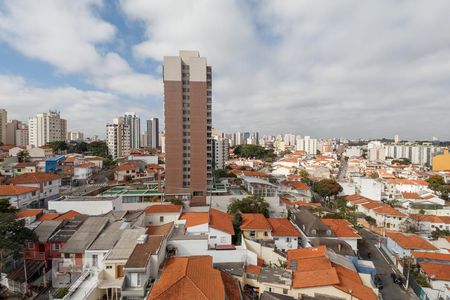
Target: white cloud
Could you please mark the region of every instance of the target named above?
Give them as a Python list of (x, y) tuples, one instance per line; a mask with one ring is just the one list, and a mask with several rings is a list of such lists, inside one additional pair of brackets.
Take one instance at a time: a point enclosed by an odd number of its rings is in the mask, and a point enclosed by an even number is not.
[(0, 5), (0, 38), (26, 56), (44, 61), (52, 65), (61, 73), (78, 73), (85, 77), (88, 82), (113, 92), (132, 97), (141, 97), (160, 94), (161, 90), (155, 78), (149, 74), (136, 73), (127, 62), (114, 52), (101, 53), (95, 47), (113, 42), (116, 35), (116, 29), (114, 25), (100, 18), (96, 10), (102, 9), (102, 0), (67, 0), (61, 1), (43, 0), (39, 1), (29, 0), (18, 0), (16, 1), (7, 1)]
[(176, 55), (179, 49), (199, 49), (213, 67), (214, 76), (213, 91), (214, 124), (221, 130), (257, 130), (273, 133), (288, 131), (319, 136), (335, 136), (364, 137), (391, 136), (396, 133), (412, 138), (429, 138), (433, 135), (449, 139), (447, 112), (450, 108), (449, 82), (450, 32), (446, 28), (450, 27), (450, 2), (441, 0), (430, 4), (419, 1), (378, 1), (374, 2), (344, 1), (320, 3), (316, 1), (207, 1), (203, 0), (177, 1), (122, 0), (121, 5), (128, 18), (145, 22), (147, 39), (134, 47), (135, 56), (159, 60), (165, 55)]
[(7, 108), (8, 114), (8, 119), (18, 119), (24, 121), (35, 114), (45, 112), (49, 109), (61, 111), (61, 117), (68, 120), (68, 130), (77, 130), (82, 131), (88, 134), (96, 134), (100, 136), (104, 136), (105, 130), (105, 124), (111, 121), (114, 116), (120, 115), (129, 108), (133, 107), (132, 104), (123, 103), (118, 96), (105, 92), (80, 90), (72, 87), (46, 88), (35, 86), (27, 82), (21, 77), (0, 75), (0, 98), (2, 107)]

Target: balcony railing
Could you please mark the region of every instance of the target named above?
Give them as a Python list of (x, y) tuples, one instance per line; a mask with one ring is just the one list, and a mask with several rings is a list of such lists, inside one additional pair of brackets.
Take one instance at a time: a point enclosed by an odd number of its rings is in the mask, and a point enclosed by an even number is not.
[(45, 260), (45, 253), (41, 252), (29, 251), (25, 251), (24, 254), (24, 258), (30, 260)]

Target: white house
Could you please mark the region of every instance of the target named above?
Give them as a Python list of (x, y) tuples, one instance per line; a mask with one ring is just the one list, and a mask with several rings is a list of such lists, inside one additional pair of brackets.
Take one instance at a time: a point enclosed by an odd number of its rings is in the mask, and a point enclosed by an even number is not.
[(7, 183), (16, 186), (23, 186), (34, 187), (39, 189), (39, 199), (51, 199), (56, 197), (59, 195), (61, 183), (61, 179), (58, 175), (50, 173), (26, 173), (15, 177), (8, 180)]
[(442, 230), (450, 230), (450, 217), (448, 216), (422, 215), (424, 214), (410, 214), (410, 218), (419, 231), (419, 232), (423, 233), (428, 234), (437, 229)]
[(414, 193), (418, 193), (424, 191), (428, 191), (428, 184), (426, 181), (417, 179), (413, 180), (414, 179), (401, 179), (395, 178), (397, 179), (388, 179), (384, 181), (384, 191), (389, 199), (393, 199), (397, 197), (400, 197), (402, 192)]
[(74, 169), (74, 174), (73, 179), (78, 180), (88, 180), (93, 174), (92, 165), (89, 163), (84, 163), (73, 167), (75, 168)]
[(424, 252), (426, 251), (431, 252), (435, 252), (439, 250), (432, 244), (426, 240), (414, 234), (406, 234), (398, 232), (387, 232), (387, 248), (395, 255), (399, 258), (409, 257), (412, 255), (412, 251)]
[(5, 185), (0, 185), (0, 198), (5, 198), (9, 200), (10, 205), (19, 208), (24, 208), (33, 206), (38, 204), (39, 200), (39, 189), (36, 187), (21, 186)]
[(274, 241), (276, 248), (285, 251), (292, 249), (297, 249), (299, 244), (298, 245), (300, 233), (296, 227), (286, 218), (268, 218), (267, 220), (272, 228), (271, 235)]
[(115, 176), (115, 180), (119, 181), (132, 180), (138, 177), (139, 176), (139, 172), (140, 170), (138, 165), (133, 163), (131, 163), (125, 162), (127, 163), (123, 163), (116, 167), (114, 174)]
[[(425, 261), (419, 263), (421, 269), (421, 273), (426, 276), (431, 286), (432, 291), (436, 298), (432, 299), (450, 299), (450, 264), (446, 263), (426, 262)], [(425, 289), (428, 295), (432, 297), (431, 293), (428, 293), (427, 289)]]
[(148, 206), (145, 210), (146, 218), (146, 224), (153, 225), (160, 225), (168, 223), (177, 221), (181, 215), (183, 207), (181, 205), (165, 204), (156, 204)]
[(357, 254), (358, 248), (358, 240), (362, 239), (360, 235), (354, 230), (351, 224), (347, 220), (343, 219), (322, 219), (321, 221), (330, 228), (333, 232), (335, 236), (330, 238), (344, 241), (351, 246), (353, 251)]

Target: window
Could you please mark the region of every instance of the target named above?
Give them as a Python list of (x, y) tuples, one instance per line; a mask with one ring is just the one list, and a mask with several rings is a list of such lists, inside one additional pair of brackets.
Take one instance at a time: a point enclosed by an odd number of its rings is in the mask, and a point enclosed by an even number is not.
[(194, 191), (193, 196), (203, 196), (203, 191)]
[(56, 243), (54, 244), (52, 244), (52, 250), (56, 250), (56, 251), (60, 250), (61, 246), (60, 248), (60, 244)]
[(112, 266), (110, 265), (108, 265), (107, 264), (106, 269), (112, 269)]
[(131, 281), (130, 283), (132, 287), (140, 287), (141, 285), (141, 278), (140, 273), (131, 273)]
[(255, 237), (256, 234), (255, 231), (250, 231), (250, 235), (251, 237)]
[(266, 230), (264, 233), (265, 238), (266, 237), (268, 236), (268, 232)]
[(287, 237), (286, 240), (286, 242), (291, 242), (291, 238), (289, 237)]
[(160, 216), (160, 222), (164, 222), (164, 216)]
[(218, 237), (216, 236), (210, 236), (210, 239), (216, 239)]
[(283, 294), (288, 294), (288, 289), (283, 289)]
[(33, 242), (28, 242), (28, 248), (30, 249), (34, 249), (35, 246)]

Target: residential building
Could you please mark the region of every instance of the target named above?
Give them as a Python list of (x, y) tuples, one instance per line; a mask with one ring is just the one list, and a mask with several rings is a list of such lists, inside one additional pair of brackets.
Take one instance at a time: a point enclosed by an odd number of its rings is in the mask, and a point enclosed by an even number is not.
[(397, 232), (389, 232), (386, 234), (387, 238), (387, 249), (399, 258), (410, 257), (413, 251), (420, 252), (437, 252), (439, 249), (432, 244), (426, 240), (414, 234), (408, 234)]
[(33, 147), (40, 147), (49, 143), (56, 141), (63, 141), (66, 139), (67, 125), (67, 121), (61, 118), (59, 111), (49, 111), (49, 113), (44, 113), (38, 114), (34, 117), (29, 118), (28, 122), (29, 140), (29, 144)]
[(150, 300), (177, 299), (181, 300), (200, 299), (209, 299), (213, 300), (226, 299), (240, 299), (239, 287), (234, 279), (230, 276), (228, 277), (225, 273), (213, 268), (211, 256), (189, 256), (187, 257), (172, 257), (167, 260), (160, 278), (153, 286), (147, 299)]
[(15, 131), (15, 145), (18, 147), (26, 147), (28, 144), (29, 146), (29, 136), (28, 125), (23, 123), (20, 123), (18, 128)]
[(181, 215), (183, 207), (181, 205), (165, 204), (156, 204), (148, 206), (145, 210), (146, 220), (146, 224), (154, 226), (155, 225), (160, 225), (169, 223), (177, 221)]
[(0, 198), (5, 198), (9, 200), (10, 205), (15, 207), (19, 209), (31, 207), (38, 207), (40, 197), (39, 192), (39, 188), (35, 187), (25, 186), (3, 185), (0, 185)]
[(166, 194), (177, 194), (190, 193), (192, 198), (190, 205), (205, 204), (207, 186), (212, 185), (212, 147), (211, 143), (212, 117), (212, 80), (211, 67), (207, 65), (206, 58), (200, 56), (198, 51), (180, 51), (179, 56), (168, 56), (164, 58), (163, 74), (164, 80), (165, 142), (165, 190)]
[(138, 115), (134, 112), (125, 112), (124, 116), (123, 117), (123, 121), (125, 125), (128, 125), (130, 132), (130, 147), (136, 149), (140, 148), (140, 119)]
[(434, 262), (420, 262), (419, 264), (421, 271), (426, 277), (431, 286), (431, 290), (434, 292), (431, 296), (431, 291), (427, 291), (428, 297), (430, 299), (448, 299), (450, 296), (449, 285), (450, 287), (450, 266), (449, 262), (436, 263)]
[(159, 119), (157, 118), (153, 118), (149, 120), (147, 120), (147, 146), (154, 148), (158, 148), (160, 147), (159, 138), (160, 140), (159, 133)]
[(134, 179), (138, 178), (140, 171), (140, 169), (138, 165), (133, 163), (125, 162), (120, 164), (115, 168), (114, 175), (114, 179), (117, 181), (131, 181)]
[(4, 109), (0, 109), (0, 143), (6, 144), (6, 139), (7, 133), (6, 133), (7, 115), (7, 111)]
[(368, 145), (368, 160), (371, 162), (384, 162), (386, 157), (384, 145), (381, 142), (377, 141), (370, 141)]
[(299, 241), (300, 233), (297, 228), (295, 228), (289, 219), (283, 218), (268, 218), (267, 220), (272, 228), (271, 235), (274, 241), (276, 248), (285, 251), (292, 249), (297, 249), (299, 245)]
[(213, 152), (212, 150), (213, 156), (213, 165), (215, 170), (220, 169), (225, 169), (225, 164), (229, 157), (229, 141), (230, 140), (219, 137), (217, 137), (212, 140)]
[(39, 199), (45, 201), (59, 197), (59, 193), (61, 184), (61, 177), (55, 174), (49, 173), (24, 173), (26, 174), (19, 175), (8, 180), (7, 184), (18, 186), (38, 188), (39, 190)]
[(124, 118), (115, 118), (112, 123), (106, 125), (106, 141), (108, 148), (108, 152), (112, 157), (114, 159), (127, 156), (130, 154), (131, 144), (131, 133), (130, 126), (124, 123)]
[(296, 150), (299, 151), (304, 151), (308, 154), (311, 155), (315, 155), (317, 154), (318, 146), (317, 139), (313, 139), (309, 136), (306, 136), (302, 139), (297, 139), (296, 142)]
[(79, 141), (84, 141), (84, 133), (79, 131), (75, 131), (71, 132), (67, 132), (67, 140), (70, 141), (76, 141), (81, 142)]
[(272, 238), (271, 234), (272, 228), (269, 222), (263, 214), (249, 213), (245, 213), (241, 215), (242, 217), (242, 222), (240, 226), (243, 235), (246, 239), (257, 240), (271, 240)]

